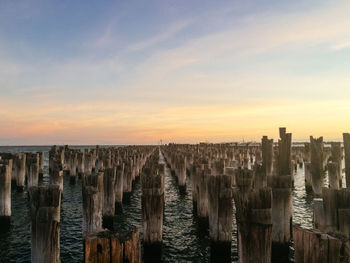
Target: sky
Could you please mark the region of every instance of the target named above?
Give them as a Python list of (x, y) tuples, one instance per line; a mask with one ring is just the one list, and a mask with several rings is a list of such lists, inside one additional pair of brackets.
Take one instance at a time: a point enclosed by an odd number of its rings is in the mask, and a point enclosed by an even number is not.
[(263, 135), (278, 139), (278, 127), (286, 126), (294, 140), (306, 140), (311, 136), (323, 136), (326, 140), (341, 139), (343, 132), (350, 132), (350, 1), (301, 0), (291, 1), (263, 0), (136, 0), (119, 1), (55, 0), (0, 0), (0, 145), (91, 144), (144, 144), (162, 142), (192, 143), (202, 141), (214, 142), (260, 140)]

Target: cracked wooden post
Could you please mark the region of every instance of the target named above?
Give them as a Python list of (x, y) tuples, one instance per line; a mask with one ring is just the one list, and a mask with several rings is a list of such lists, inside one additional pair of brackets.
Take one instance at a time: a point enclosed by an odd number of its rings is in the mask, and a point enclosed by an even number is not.
[(98, 172), (97, 174), (93, 174), (85, 175), (82, 179), (82, 185), (83, 207), (83, 236), (95, 232), (101, 231), (102, 227), (102, 220), (103, 198), (103, 190), (104, 186), (103, 182), (104, 172)]
[(31, 246), (32, 262), (41, 263), (60, 263), (60, 216), (61, 192), (58, 186), (49, 185), (51, 186), (32, 187), (29, 189), (29, 193), (31, 202)]
[(272, 213), (271, 209), (272, 203), (272, 196), (270, 188), (263, 188), (256, 190), (252, 190), (253, 180), (253, 173), (251, 170), (239, 169), (236, 174), (237, 186), (233, 190), (233, 194), (236, 210), (236, 216), (238, 236), (238, 245), (239, 263), (270, 263), (271, 261), (272, 220)]
[(292, 213), (293, 209), (292, 196), (292, 179), (290, 175), (284, 175), (282, 176), (273, 176), (271, 181), (272, 193), (272, 249), (272, 262), (289, 262), (289, 244), (291, 237), (291, 233)]
[(116, 172), (115, 191), (115, 212), (119, 212), (118, 213), (122, 211), (123, 192), (123, 185), (124, 169), (124, 165), (123, 163), (119, 165), (117, 165)]
[(317, 196), (321, 196), (322, 192), (322, 189), (324, 181), (323, 157), (323, 137), (321, 137), (317, 139), (314, 139), (311, 135), (310, 137), (310, 141), (311, 163), (312, 186), (313, 193)]
[(0, 164), (0, 230), (5, 229), (3, 230), (8, 230), (10, 226), (11, 212), (11, 176), (10, 169), (9, 165)]
[(112, 168), (107, 168), (104, 170), (104, 174), (103, 181), (104, 185), (103, 196), (104, 194), (103, 203), (103, 226), (111, 230), (113, 230), (113, 219), (115, 212), (115, 189), (116, 171), (116, 167)]
[(266, 177), (272, 176), (273, 162), (273, 139), (268, 139), (268, 137), (267, 136), (263, 136), (262, 141), (262, 162), (263, 170), (266, 175)]
[(343, 133), (344, 147), (344, 151), (345, 167), (346, 187), (349, 188), (350, 188), (350, 133)]
[(84, 247), (85, 249), (84, 253), (85, 263), (126, 263), (124, 262), (133, 263), (141, 263), (141, 247), (139, 233), (135, 226), (131, 231), (127, 232), (117, 233), (112, 233), (107, 231), (91, 234), (85, 237), (84, 242)]
[(208, 182), (209, 223), (209, 234), (211, 241), (211, 258), (218, 260), (221, 259), (220, 262), (224, 262), (226, 261), (231, 262), (231, 252), (232, 230), (232, 204), (231, 175), (219, 174), (220, 175), (210, 176)]

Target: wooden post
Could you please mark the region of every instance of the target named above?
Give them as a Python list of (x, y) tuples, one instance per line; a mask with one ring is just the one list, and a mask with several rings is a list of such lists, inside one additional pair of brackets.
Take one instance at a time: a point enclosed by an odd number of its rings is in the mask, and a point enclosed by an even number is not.
[(292, 199), (292, 179), (290, 175), (286, 175), (282, 176), (273, 176), (272, 179), (272, 225), (272, 262), (281, 262), (281, 263), (289, 261), (289, 244), (291, 236), (291, 232), (292, 212), (293, 208)]
[(262, 162), (263, 170), (265, 174), (266, 177), (271, 176), (272, 176), (273, 160), (273, 139), (268, 139), (268, 137), (267, 136), (263, 136), (262, 141)]
[(122, 165), (118, 165), (116, 169), (116, 173), (115, 192), (115, 211), (117, 212), (121, 212), (122, 210), (123, 192), (123, 187), (124, 169), (124, 164), (120, 164)]
[(350, 188), (350, 133), (343, 133), (344, 146), (345, 166), (346, 183), (346, 187), (349, 188)]
[(163, 217), (164, 201), (164, 165), (160, 165), (159, 171), (153, 170), (149, 168), (144, 167), (141, 178), (142, 184), (142, 211), (143, 233), (143, 240), (145, 244), (160, 244), (162, 241)]
[[(294, 225), (293, 228), (294, 250), (295, 251), (294, 260), (295, 263), (310, 263), (331, 262), (350, 262), (344, 257), (342, 257), (342, 253), (345, 249), (344, 248), (346, 245), (339, 239), (331, 236), (327, 234), (321, 232), (317, 230), (310, 230), (304, 229), (299, 226)], [(342, 258), (347, 260), (343, 261)]]
[(39, 176), (39, 168), (36, 162), (33, 163), (33, 162), (29, 164), (28, 174), (27, 185), (28, 188), (34, 186), (38, 186)]
[(31, 242), (32, 246), (32, 262), (41, 263), (60, 263), (60, 215), (61, 193), (59, 186), (54, 186), (30, 187), (29, 191), (31, 203), (31, 234), (32, 238)]
[(200, 174), (196, 175), (199, 177), (198, 180), (197, 210), (197, 215), (202, 225), (205, 226), (208, 224), (208, 214), (209, 216), (208, 209), (208, 182), (210, 174), (210, 169), (204, 169), (206, 170), (201, 170)]
[[(331, 145), (331, 150), (332, 162), (336, 163), (337, 165), (338, 166), (336, 171), (339, 182), (338, 184), (340, 189), (342, 186), (342, 150), (341, 143), (339, 142), (332, 142)], [(333, 170), (334, 172), (334, 167)]]
[(70, 178), (70, 182), (71, 184), (75, 184), (76, 182), (76, 178), (78, 167), (78, 153), (75, 151), (73, 151), (70, 156), (70, 161), (69, 159), (70, 165), (69, 172)]
[(277, 162), (278, 164), (277, 169), (278, 167), (277, 175), (279, 176), (290, 175), (292, 180), (292, 185), (294, 181), (294, 171), (292, 163), (291, 154), (291, 148), (292, 134), (290, 133), (286, 133), (286, 128), (280, 128), (280, 139), (278, 142), (278, 153)]
[(127, 200), (130, 196), (132, 191), (132, 160), (128, 159), (129, 160), (126, 160), (124, 168), (123, 186), (123, 196), (127, 198)]
[(339, 164), (335, 162), (332, 162), (327, 164), (328, 178), (329, 187), (335, 189), (340, 189), (341, 187), (341, 177), (339, 168)]
[(252, 185), (252, 178), (248, 173), (248, 178), (243, 178), (245, 173), (239, 173), (237, 182), (238, 188), (234, 188), (233, 193), (236, 209), (236, 215), (238, 235), (238, 245), (239, 263), (271, 263), (271, 246), (272, 224), (271, 213), (272, 197), (270, 188), (263, 188), (258, 190), (254, 190), (248, 186)]
[(179, 161), (178, 166), (179, 164), (178, 171), (178, 175), (177, 175), (179, 187), (183, 189), (186, 187), (186, 157), (184, 156), (180, 156), (178, 160)]
[(59, 159), (53, 159), (51, 163), (52, 164), (50, 174), (50, 184), (54, 185), (58, 185), (60, 189), (62, 194), (63, 194), (63, 172), (61, 162)]
[(111, 230), (113, 230), (113, 219), (115, 212), (115, 189), (116, 171), (116, 167), (112, 168), (107, 168), (104, 170), (104, 174), (103, 181), (104, 185), (103, 196), (104, 194), (103, 203), (103, 226)]
[(84, 253), (85, 263), (126, 263), (124, 262), (133, 263), (141, 263), (141, 246), (140, 242), (139, 233), (135, 226), (130, 232), (112, 234), (111, 232), (107, 231), (91, 234), (85, 237), (84, 242), (85, 251)]
[(39, 152), (39, 178), (43, 178), (44, 170), (44, 152)]
[(103, 198), (103, 190), (104, 186), (103, 181), (103, 172), (99, 172), (98, 174), (93, 174), (85, 175), (82, 179), (82, 185), (83, 207), (83, 236), (86, 236), (88, 234), (101, 231), (102, 227), (102, 220)]
[(307, 192), (312, 191), (312, 170), (311, 166), (312, 167), (310, 162), (305, 162), (304, 165), (305, 184), (305, 187)]
[(312, 189), (315, 195), (317, 196), (321, 196), (322, 192), (323, 182), (324, 178), (323, 161), (323, 137), (321, 137), (317, 139), (315, 139), (311, 136), (310, 135), (310, 141), (311, 159), (311, 163), (312, 185)]
[(17, 191), (19, 192), (23, 192), (25, 183), (25, 176), (26, 160), (26, 156), (27, 155), (18, 153), (15, 159), (14, 160), (13, 164), (16, 176), (16, 181)]
[(83, 175), (85, 171), (85, 153), (79, 151), (77, 154), (78, 165), (77, 168), (78, 176), (80, 179)]
[(0, 229), (8, 230), (10, 225), (11, 211), (11, 175), (10, 170), (8, 165), (6, 165), (0, 164)]
[(209, 213), (209, 229), (210, 237), (213, 242), (226, 243), (226, 242), (231, 243), (232, 237), (232, 198), (231, 181), (231, 177), (228, 175), (221, 174), (223, 175), (210, 176), (208, 181)]

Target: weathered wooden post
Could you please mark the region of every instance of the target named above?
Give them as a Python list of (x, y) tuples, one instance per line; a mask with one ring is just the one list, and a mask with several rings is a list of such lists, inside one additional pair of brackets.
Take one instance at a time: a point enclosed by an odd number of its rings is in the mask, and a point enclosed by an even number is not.
[(309, 263), (332, 262), (349, 262), (349, 258), (347, 258), (347, 253), (346, 248), (347, 244), (344, 244), (341, 239), (336, 238), (329, 235), (316, 230), (310, 230), (304, 229), (298, 226), (294, 225), (293, 228), (294, 250), (295, 250), (294, 261), (296, 263)]
[(37, 164), (38, 163), (33, 162), (31, 164), (30, 162), (28, 169), (27, 186), (28, 188), (34, 186), (38, 186), (39, 178), (39, 168)]
[(85, 153), (80, 151), (77, 154), (78, 165), (77, 167), (78, 177), (80, 178), (84, 175), (85, 169)]
[(82, 185), (83, 207), (83, 236), (86, 236), (88, 234), (101, 231), (102, 229), (102, 220), (103, 198), (103, 190), (104, 186), (103, 181), (104, 172), (98, 172), (97, 174), (93, 174), (85, 175), (82, 179)]
[(70, 182), (71, 184), (75, 184), (76, 182), (76, 178), (78, 167), (78, 153), (75, 151), (73, 151), (70, 156), (70, 160), (69, 161), (70, 165), (69, 172), (70, 178)]
[(338, 165), (337, 174), (339, 182), (339, 186), (341, 189), (342, 185), (342, 176), (341, 178), (342, 170), (342, 151), (341, 142), (332, 142), (331, 145), (331, 154), (332, 162), (336, 163)]
[(272, 176), (273, 162), (273, 139), (268, 139), (268, 137), (267, 136), (263, 136), (262, 141), (262, 162), (263, 170), (266, 176), (267, 177)]
[(205, 227), (208, 226), (208, 214), (209, 216), (208, 207), (208, 183), (209, 177), (211, 173), (210, 169), (206, 168), (205, 167), (199, 174), (197, 174), (198, 178), (198, 182), (197, 201), (197, 215), (201, 226)]
[(273, 176), (272, 179), (272, 233), (272, 262), (289, 262), (289, 244), (291, 236), (292, 210), (293, 212), (292, 193), (292, 179), (290, 175), (283, 175), (281, 176)]
[(44, 171), (44, 152), (39, 152), (39, 179), (43, 177)]
[(141, 179), (142, 181), (142, 210), (143, 232), (143, 237), (144, 243), (149, 244), (154, 244), (156, 245), (162, 242), (163, 215), (164, 199), (164, 172), (161, 172), (161, 169), (164, 169), (164, 165), (159, 165), (162, 167), (159, 172), (156, 171), (149, 168), (144, 167)]
[(181, 155), (178, 161), (179, 161), (178, 165), (179, 163), (178, 176), (177, 174), (178, 179), (178, 183), (180, 188), (183, 189), (187, 188), (186, 187), (186, 157)]
[(6, 230), (9, 229), (10, 224), (11, 212), (11, 175), (10, 170), (8, 165), (6, 165), (0, 164), (0, 230), (2, 229)]
[(327, 164), (328, 179), (329, 187), (334, 189), (338, 189), (341, 188), (341, 177), (339, 171), (339, 167), (338, 163), (334, 162), (331, 162)]
[(29, 191), (31, 203), (31, 234), (32, 238), (31, 242), (32, 248), (32, 262), (41, 263), (60, 263), (60, 215), (61, 193), (59, 186), (52, 186), (30, 187)]
[(116, 167), (112, 168), (107, 168), (104, 170), (104, 174), (103, 181), (104, 185), (103, 196), (104, 194), (103, 203), (103, 226), (111, 230), (113, 230), (113, 219), (115, 212), (115, 189), (116, 171)]
[(145, 249), (145, 253), (144, 254), (146, 262), (157, 262), (160, 260), (162, 239), (163, 223), (164, 199), (164, 164), (159, 164), (159, 169), (145, 167), (142, 172), (141, 178), (142, 186), (142, 195), (141, 199), (142, 205), (142, 214), (143, 236), (143, 241)]
[(17, 191), (19, 192), (23, 192), (25, 183), (25, 179), (26, 161), (26, 156), (27, 155), (18, 153), (16, 157), (13, 161), (13, 164), (16, 176), (16, 181)]
[(322, 188), (324, 183), (324, 179), (323, 160), (323, 137), (317, 138), (319, 139), (315, 139), (311, 136), (310, 135), (310, 139), (311, 161), (311, 167), (312, 183), (312, 187), (313, 191), (316, 196), (321, 196), (322, 192)]
[(85, 237), (84, 243), (85, 251), (84, 253), (85, 263), (126, 263), (124, 262), (133, 263), (141, 263), (141, 247), (139, 233), (136, 227), (135, 227), (129, 232), (112, 234), (111, 232), (107, 231), (91, 234)]
[(132, 160), (128, 159), (127, 159), (125, 163), (124, 169), (123, 184), (123, 197), (125, 197), (125, 199), (129, 199), (132, 191)]
[(123, 187), (124, 169), (124, 164), (119, 164), (121, 165), (117, 165), (116, 172), (115, 191), (115, 212), (121, 212), (122, 210), (123, 192)]
[(221, 175), (210, 176), (208, 182), (208, 192), (209, 214), (209, 233), (211, 241), (211, 252), (212, 258), (217, 258), (218, 261), (218, 256), (222, 259), (220, 262), (226, 261), (231, 262), (231, 252), (232, 230), (232, 203), (231, 176), (229, 175), (219, 174)]
[(63, 194), (63, 172), (61, 162), (59, 159), (53, 159), (51, 163), (50, 180), (50, 184), (54, 185), (58, 185), (60, 189), (62, 194)]
[(345, 167), (346, 183), (346, 187), (349, 188), (350, 188), (350, 133), (343, 133), (344, 147), (344, 151)]
[(305, 162), (304, 165), (305, 184), (305, 187), (307, 192), (312, 191), (312, 167), (310, 162)]
[(278, 170), (276, 174), (279, 175), (290, 175), (292, 179), (292, 184), (294, 181), (294, 171), (292, 163), (291, 155), (292, 135), (291, 133), (286, 133), (286, 128), (280, 128), (279, 131), (280, 135), (280, 139), (278, 142), (278, 155), (277, 159), (278, 167), (277, 165)]
[(197, 165), (196, 162), (192, 167), (191, 171), (191, 175), (190, 180), (191, 178), (192, 194), (192, 198), (193, 210), (194, 214), (197, 214), (197, 209), (198, 191), (198, 177), (199, 179), (198, 173), (200, 173), (200, 169)]
[(253, 180), (253, 172), (249, 170), (238, 170), (236, 175), (237, 183), (237, 187), (233, 189), (233, 195), (236, 208), (236, 216), (238, 235), (238, 245), (239, 263), (271, 263), (271, 253), (272, 219), (271, 220), (272, 213), (271, 209), (272, 201), (271, 188), (263, 188), (256, 190), (252, 190)]

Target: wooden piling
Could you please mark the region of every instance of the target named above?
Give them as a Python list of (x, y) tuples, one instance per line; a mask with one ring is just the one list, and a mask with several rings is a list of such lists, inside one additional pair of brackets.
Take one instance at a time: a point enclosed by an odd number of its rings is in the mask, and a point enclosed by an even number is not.
[(122, 211), (123, 192), (123, 187), (124, 169), (124, 164), (122, 164), (117, 166), (116, 171), (115, 191), (115, 212), (119, 212)]
[(344, 147), (344, 151), (345, 167), (346, 183), (346, 187), (349, 188), (350, 188), (350, 133), (343, 133)]
[(321, 196), (322, 192), (322, 189), (324, 181), (323, 159), (323, 137), (321, 137), (317, 139), (314, 139), (311, 135), (310, 137), (310, 141), (311, 163), (312, 186), (313, 193), (317, 196)]
[(52, 186), (30, 187), (29, 191), (31, 203), (31, 246), (32, 262), (41, 263), (60, 263), (60, 215), (61, 193), (59, 186)]
[(30, 162), (28, 171), (27, 186), (28, 188), (34, 186), (38, 186), (39, 178), (39, 168), (37, 163), (31, 163)]
[(0, 229), (8, 230), (10, 224), (11, 212), (11, 175), (10, 170), (8, 165), (6, 165), (0, 164)]
[(249, 177), (242, 180), (241, 176), (245, 174), (240, 173), (238, 183), (237, 182), (238, 187), (233, 189), (233, 195), (236, 208), (236, 216), (238, 236), (238, 254), (240, 263), (271, 263), (271, 252), (272, 224), (271, 213), (272, 197), (270, 188), (262, 188), (258, 190), (254, 190), (248, 185), (251, 185)]
[(268, 137), (267, 136), (263, 136), (262, 141), (262, 168), (266, 176), (266, 177), (271, 176), (272, 176), (273, 162), (273, 139), (268, 139)]
[(164, 165), (160, 165), (159, 170), (154, 170), (151, 168), (145, 167), (142, 171), (141, 179), (142, 185), (142, 196), (141, 198), (142, 208), (143, 240), (144, 244), (152, 244), (156, 245), (162, 242), (163, 219), (164, 199)]
[(111, 230), (113, 230), (113, 219), (115, 212), (115, 189), (116, 171), (116, 167), (112, 168), (106, 168), (104, 171), (103, 183), (104, 185), (103, 196), (104, 194), (103, 203), (103, 226)]
[(282, 176), (273, 176), (272, 179), (272, 222), (272, 262), (282, 262), (280, 263), (288, 262), (289, 258), (289, 244), (291, 236), (291, 227), (293, 206), (292, 201), (292, 179), (290, 175), (286, 175)]
[(91, 234), (85, 237), (84, 242), (84, 246), (85, 250), (84, 253), (85, 263), (126, 263), (124, 262), (133, 263), (141, 263), (141, 247), (139, 233), (135, 226), (130, 232), (114, 233), (107, 231), (96, 233)]
[(83, 207), (83, 236), (86, 236), (88, 234), (101, 231), (102, 227), (102, 220), (103, 198), (103, 190), (104, 186), (103, 181), (103, 172), (98, 172), (100, 173), (85, 175), (82, 179), (82, 185)]
[(304, 229), (299, 226), (294, 225), (293, 228), (294, 250), (295, 251), (294, 260), (295, 263), (326, 263), (331, 262), (342, 263), (349, 263), (346, 253), (346, 248), (349, 242), (345, 243), (340, 239), (329, 235), (317, 230), (310, 230)]
[(210, 176), (208, 182), (208, 192), (209, 214), (209, 234), (212, 242), (223, 244), (226, 243), (231, 244), (232, 238), (232, 199), (231, 180), (231, 176), (227, 175), (221, 174), (222, 175)]

